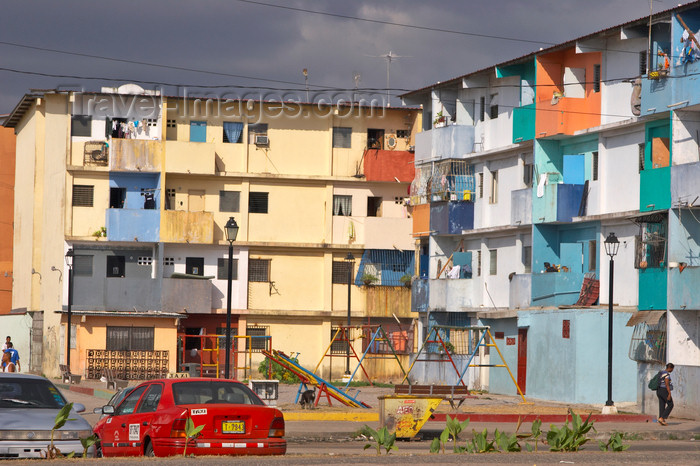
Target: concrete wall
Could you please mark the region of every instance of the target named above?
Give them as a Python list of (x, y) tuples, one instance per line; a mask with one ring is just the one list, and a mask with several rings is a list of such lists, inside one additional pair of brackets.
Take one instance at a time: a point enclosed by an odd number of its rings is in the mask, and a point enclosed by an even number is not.
[[(633, 211), (638, 209), (640, 184), (639, 179), (639, 144), (644, 144), (644, 136), (643, 127), (637, 126), (629, 131), (608, 133), (601, 139), (599, 146), (599, 179), (590, 183), (591, 191), (589, 195), (587, 215), (596, 215), (617, 212)], [(621, 190), (620, 179), (625, 179), (624, 186)]]
[[(682, 365), (674, 363), (675, 367), (672, 376), (672, 380), (674, 388), (673, 394), (674, 408), (671, 414), (671, 418), (692, 419), (696, 420), (700, 419), (700, 375), (700, 367)], [(658, 398), (655, 391), (649, 390), (648, 385), (649, 381), (658, 371), (663, 369), (665, 364), (638, 363), (636, 372), (635, 383), (637, 390), (637, 401), (643, 413), (656, 417), (658, 416)]]
[(0, 330), (2, 345), (6, 342), (6, 336), (10, 336), (14, 348), (18, 351), (20, 358), (20, 367), (22, 372), (29, 372), (30, 368), (30, 355), (31, 337), (32, 319), (30, 314), (0, 315), (0, 326), (3, 330)]

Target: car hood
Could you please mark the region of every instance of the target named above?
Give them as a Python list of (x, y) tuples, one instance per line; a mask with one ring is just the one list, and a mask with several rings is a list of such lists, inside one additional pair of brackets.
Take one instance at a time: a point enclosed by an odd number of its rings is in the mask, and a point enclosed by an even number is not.
[[(15, 408), (14, 408), (0, 410), (0, 430), (51, 430), (54, 425), (56, 417), (60, 410), (56, 409)], [(88, 422), (72, 410), (69, 419), (66, 423), (60, 430), (87, 430), (92, 428)]]

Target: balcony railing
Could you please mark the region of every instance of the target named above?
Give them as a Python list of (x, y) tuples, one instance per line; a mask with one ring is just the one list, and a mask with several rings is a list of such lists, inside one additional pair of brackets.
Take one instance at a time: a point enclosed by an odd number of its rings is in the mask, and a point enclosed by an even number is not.
[(423, 161), (434, 159), (439, 159), (462, 158), (467, 154), (473, 153), (474, 149), (475, 127), (470, 125), (452, 125), (421, 132), (416, 135), (416, 144), (415, 157), (416, 163)]
[(161, 241), (165, 242), (210, 244), (213, 243), (214, 221), (212, 212), (197, 212), (166, 210), (162, 212), (161, 233)]
[(106, 227), (109, 241), (126, 241), (155, 242), (159, 242), (160, 216), (160, 211), (151, 209), (107, 209), (107, 216)]

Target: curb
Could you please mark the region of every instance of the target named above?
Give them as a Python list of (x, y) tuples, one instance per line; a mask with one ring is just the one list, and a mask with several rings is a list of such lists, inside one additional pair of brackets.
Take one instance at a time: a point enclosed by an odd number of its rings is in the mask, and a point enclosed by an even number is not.
[(285, 412), (283, 413), (285, 421), (336, 421), (359, 422), (379, 422), (379, 414), (370, 412), (360, 412), (356, 413), (350, 412), (333, 412), (321, 413), (299, 412)]
[(71, 385), (63, 383), (54, 383), (55, 386), (61, 389), (96, 397), (108, 400), (117, 392), (104, 389), (85, 387), (80, 386), (76, 385)]
[[(538, 419), (545, 423), (563, 423), (567, 421), (572, 422), (571, 415), (565, 415), (549, 414), (545, 415), (531, 414), (522, 415), (514, 414), (493, 414), (471, 413), (460, 413), (455, 415), (461, 422), (470, 418), (470, 422), (507, 423), (517, 423), (520, 418), (522, 422), (533, 422)], [(641, 423), (652, 422), (654, 418), (648, 415), (625, 414), (611, 415), (594, 414), (590, 416), (590, 420), (599, 423), (611, 422), (632, 423)], [(446, 413), (438, 413), (431, 416), (430, 421), (446, 422)], [(585, 417), (581, 415), (582, 421), (585, 421)]]

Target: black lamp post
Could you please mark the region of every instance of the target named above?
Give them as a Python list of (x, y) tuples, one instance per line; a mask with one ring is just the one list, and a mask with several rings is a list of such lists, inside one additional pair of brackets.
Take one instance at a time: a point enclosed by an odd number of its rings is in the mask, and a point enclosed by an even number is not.
[(608, 325), (609, 325), (608, 338), (608, 398), (606, 402), (606, 407), (614, 407), (614, 403), (612, 399), (612, 374), (613, 352), (613, 291), (614, 269), (614, 257), (617, 253), (619, 248), (619, 242), (614, 232), (610, 232), (608, 236), (604, 242), (606, 254), (610, 257), (609, 265), (609, 312)]
[(67, 314), (66, 348), (66, 365), (69, 371), (70, 369), (70, 356), (71, 354), (70, 347), (72, 324), (72, 313), (73, 283), (72, 285), (73, 277), (73, 272), (74, 252), (73, 248), (69, 248), (65, 255), (65, 260), (68, 267), (68, 291)]
[(346, 338), (347, 339), (346, 346), (346, 368), (345, 375), (350, 377), (350, 337), (351, 315), (351, 288), (354, 265), (355, 258), (350, 251), (345, 258), (347, 262), (348, 266), (348, 274), (347, 278), (348, 290), (347, 321)]
[(227, 292), (227, 308), (226, 329), (225, 352), (226, 350), (225, 363), (225, 378), (228, 379), (230, 375), (231, 334), (231, 306), (233, 259), (233, 243), (236, 239), (239, 228), (234, 218), (230, 217), (224, 228), (227, 242), (229, 242), (228, 259)]

